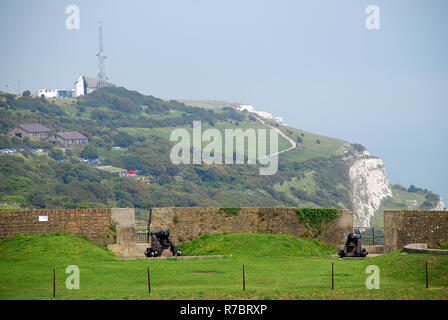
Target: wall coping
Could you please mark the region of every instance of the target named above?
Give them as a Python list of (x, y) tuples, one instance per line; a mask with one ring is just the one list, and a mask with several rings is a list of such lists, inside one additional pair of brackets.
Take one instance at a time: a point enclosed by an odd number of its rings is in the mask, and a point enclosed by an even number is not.
[(438, 249), (428, 249), (426, 243), (411, 243), (413, 244), (408, 244), (403, 247), (403, 251), (409, 253), (425, 253), (443, 255), (448, 255), (448, 250)]
[[(243, 206), (241, 207), (235, 206), (242, 209), (276, 209), (281, 210), (290, 209), (288, 210), (295, 209), (299, 209), (310, 208), (308, 207), (267, 207), (261, 206), (245, 207)], [(199, 209), (197, 208), (206, 209), (218, 209), (227, 208), (226, 206), (220, 207), (208, 207), (195, 206), (191, 207), (154, 207), (150, 209)], [(349, 209), (347, 209), (333, 208), (338, 210), (339, 211), (352, 211)], [(319, 207), (315, 209), (329, 209), (326, 207)], [(231, 207), (233, 206), (228, 206)]]
[(448, 213), (448, 210), (407, 210), (401, 209), (403, 210), (384, 210), (384, 212), (399, 213), (401, 212), (406, 213), (404, 212), (411, 213), (429, 213), (427, 212), (434, 213)]

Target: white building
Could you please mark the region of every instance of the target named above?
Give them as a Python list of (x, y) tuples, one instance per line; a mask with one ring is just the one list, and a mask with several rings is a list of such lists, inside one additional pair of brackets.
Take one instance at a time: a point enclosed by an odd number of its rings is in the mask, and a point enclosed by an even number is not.
[[(77, 97), (88, 94), (94, 91), (98, 88), (98, 81), (97, 79), (84, 76), (80, 76), (78, 80), (75, 83), (75, 85), (74, 96)], [(107, 82), (104, 82), (104, 87), (114, 87), (115, 85), (111, 83)]]
[(74, 92), (74, 90), (60, 89), (39, 89), (37, 93), (37, 96), (41, 97), (50, 98), (65, 98), (72, 97)]
[(263, 111), (258, 111), (251, 105), (241, 105), (236, 109), (239, 111), (246, 111), (254, 114), (265, 119), (272, 120), (274, 120), (280, 123), (283, 123), (283, 118), (281, 117), (275, 117), (270, 113)]

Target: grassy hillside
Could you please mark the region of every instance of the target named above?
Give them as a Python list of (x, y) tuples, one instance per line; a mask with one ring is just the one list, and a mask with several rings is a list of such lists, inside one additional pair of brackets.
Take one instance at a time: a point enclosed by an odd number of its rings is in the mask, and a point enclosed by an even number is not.
[[(0, 129), (4, 134), (17, 124), (39, 122), (55, 131), (79, 131), (89, 138), (89, 154), (97, 154), (105, 165), (130, 170), (140, 170), (141, 176), (134, 178), (121, 178), (96, 169), (94, 165), (80, 164), (79, 158), (83, 150), (77, 148), (59, 156), (52, 144), (19, 139), (0, 135), (0, 148), (35, 147), (46, 147), (49, 152), (38, 155), (25, 152), (11, 155), (1, 155), (0, 176), (0, 200), (14, 199), (25, 207), (49, 208), (86, 206), (99, 207), (119, 205), (146, 209), (157, 206), (322, 206), (350, 208), (350, 186), (346, 175), (347, 165), (336, 161), (332, 158), (344, 149), (350, 148), (350, 144), (340, 140), (328, 138), (285, 127), (278, 127), (284, 132), (300, 142), (297, 149), (280, 155), (278, 173), (272, 176), (259, 176), (259, 165), (172, 165), (169, 156), (172, 144), (168, 138), (174, 128), (185, 128), (191, 131), (192, 121), (201, 120), (203, 130), (213, 127), (221, 131), (227, 128), (254, 129), (265, 128), (260, 122), (245, 112), (241, 113), (227, 105), (213, 109), (192, 107), (176, 101), (166, 101), (121, 88), (103, 88), (81, 98), (65, 99), (47, 99), (32, 97), (24, 97), (0, 93)], [(281, 191), (277, 186), (297, 180), (299, 187)], [(288, 141), (279, 136), (279, 150), (289, 147)], [(94, 179), (78, 176), (78, 172), (90, 172)], [(69, 159), (69, 163), (57, 163), (58, 158)], [(312, 169), (317, 173), (311, 176), (307, 175)], [(248, 145), (246, 149), (254, 149), (255, 145)], [(43, 185), (41, 189), (34, 188), (39, 184)]]
[(380, 207), (371, 219), (371, 225), (381, 227), (384, 225), (384, 210), (430, 210), (438, 203), (439, 196), (426, 189), (414, 188), (411, 187), (407, 189), (399, 185), (392, 185), (391, 187), (393, 196), (382, 201)]
[[(121, 88), (103, 88), (85, 96), (68, 99), (49, 99), (0, 93), (0, 148), (44, 148), (48, 151), (38, 154), (24, 151), (14, 154), (0, 155), (0, 201), (20, 203), (23, 207), (36, 208), (63, 208), (120, 206), (137, 208), (139, 213), (147, 212), (149, 208), (160, 206), (267, 206), (271, 207), (284, 206), (328, 207), (351, 208), (351, 187), (348, 175), (349, 163), (342, 161), (337, 157), (344, 151), (353, 152), (357, 147), (342, 140), (327, 137), (274, 123), (281, 131), (297, 143), (297, 147), (279, 155), (278, 173), (271, 176), (259, 176), (260, 165), (173, 165), (170, 159), (170, 152), (174, 143), (169, 141), (170, 134), (176, 128), (184, 128), (191, 132), (193, 121), (201, 121), (202, 129), (215, 128), (222, 132), (226, 129), (256, 129), (265, 128), (256, 118), (246, 112), (237, 112), (233, 104), (211, 101), (205, 103), (191, 102), (201, 107), (190, 106), (174, 100), (167, 101)], [(7, 132), (17, 124), (39, 122), (54, 131), (78, 131), (89, 138), (89, 146), (83, 149), (75, 148), (64, 153), (48, 142), (38, 142), (6, 136)], [(139, 177), (120, 177), (111, 170), (97, 170), (94, 164), (83, 164), (78, 161), (80, 157), (99, 158), (104, 166), (111, 166), (116, 170), (139, 170)], [(288, 148), (290, 143), (279, 135), (279, 151)], [(257, 149), (255, 144), (245, 145), (245, 151)], [(425, 202), (431, 204), (437, 200), (426, 197)], [(61, 159), (68, 162), (56, 162)]]
[(184, 99), (177, 99), (175, 100), (190, 106), (203, 108), (208, 109), (221, 109), (227, 107), (235, 108), (239, 106), (241, 104), (239, 103), (235, 103), (219, 100), (204, 100)]
[(272, 257), (305, 256), (326, 256), (336, 253), (336, 249), (332, 246), (312, 240), (285, 235), (263, 234), (228, 234), (224, 235), (220, 234), (218, 235), (205, 235), (190, 242), (182, 244), (180, 248), (185, 255), (217, 255), (230, 254), (234, 256), (241, 257), (247, 256), (254, 257), (264, 257), (268, 256)]
[[(351, 144), (342, 140), (324, 136), (294, 128), (289, 126), (281, 125), (273, 123), (274, 126), (276, 126), (289, 137), (299, 144), (297, 149), (285, 155), (286, 159), (296, 162), (302, 162), (309, 159), (321, 157), (328, 158), (333, 155), (338, 155), (345, 151), (351, 149)], [(218, 110), (228, 107), (236, 108), (241, 104), (223, 101), (207, 100), (191, 100), (185, 99), (177, 101), (196, 107)], [(317, 139), (321, 143), (316, 143)]]
[(45, 262), (50, 264), (54, 263), (74, 261), (78, 262), (107, 261), (115, 260), (114, 254), (105, 248), (81, 237), (74, 236), (67, 234), (56, 234), (50, 235), (46, 234), (40, 235), (23, 234), (10, 238), (4, 240), (0, 242), (0, 254), (2, 262), (29, 262), (34, 261), (33, 265)]
[[(311, 241), (302, 239), (286, 239), (281, 236), (261, 235), (239, 235), (235, 238), (221, 237), (202, 239), (184, 246), (186, 250), (202, 250), (200, 245), (221, 247), (225, 241), (231, 244), (248, 243), (249, 249), (236, 250), (231, 258), (178, 260), (168, 259), (116, 260), (112, 253), (86, 240), (68, 235), (28, 235), (19, 236), (0, 242), (0, 299), (52, 299), (53, 269), (56, 269), (56, 299), (63, 299), (448, 299), (448, 256), (417, 254), (401, 255), (397, 252), (365, 260), (336, 259), (328, 256), (327, 248)], [(365, 286), (367, 265), (377, 265), (380, 270), (380, 290), (368, 290)], [(68, 265), (77, 265), (80, 271), (80, 290), (68, 290), (64, 284), (68, 276), (65, 272)], [(424, 268), (427, 260), (430, 267), (430, 290), (425, 289), (425, 277)], [(246, 292), (241, 291), (242, 263), (246, 266)], [(151, 297), (147, 295), (147, 267), (151, 269)], [(331, 290), (331, 263), (334, 263), (335, 277), (335, 290)], [(317, 252), (306, 252), (311, 248), (324, 255), (318, 258), (308, 256)], [(296, 251), (307, 256), (295, 256)]]

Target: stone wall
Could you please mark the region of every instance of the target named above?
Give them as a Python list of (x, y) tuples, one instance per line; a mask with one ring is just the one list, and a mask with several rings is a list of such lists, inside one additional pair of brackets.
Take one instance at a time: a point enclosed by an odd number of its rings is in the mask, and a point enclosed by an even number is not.
[(448, 242), (448, 211), (384, 211), (385, 241), (386, 251), (393, 251), (403, 248), (405, 245), (413, 243), (427, 243), (429, 247), (437, 245), (437, 241)]
[[(296, 212), (294, 208), (259, 208), (255, 207), (247, 208), (243, 208), (234, 216), (228, 214), (217, 208), (208, 208), (193, 207), (189, 208), (156, 208), (152, 209), (150, 220), (150, 231), (160, 229), (169, 229), (171, 234), (170, 237), (176, 244), (193, 240), (198, 237), (205, 234), (232, 233), (247, 233), (268, 232), (278, 234), (286, 234), (298, 237), (310, 237), (308, 230), (298, 222)], [(345, 210), (340, 210), (340, 214), (338, 218), (323, 226), (321, 235), (316, 239), (321, 241), (337, 245), (344, 245), (347, 236), (353, 229), (353, 215), (351, 211)]]
[(112, 208), (111, 211), (111, 223), (116, 226), (117, 238), (117, 244), (122, 244), (126, 245), (128, 244), (132, 244), (136, 242), (135, 229), (135, 215), (134, 208)]
[(33, 234), (69, 233), (78, 236), (83, 236), (93, 241), (102, 245), (106, 245), (114, 242), (114, 232), (110, 229), (111, 223), (111, 209), (67, 209), (45, 210), (10, 212), (0, 212), (0, 240), (20, 234), (24, 233)]

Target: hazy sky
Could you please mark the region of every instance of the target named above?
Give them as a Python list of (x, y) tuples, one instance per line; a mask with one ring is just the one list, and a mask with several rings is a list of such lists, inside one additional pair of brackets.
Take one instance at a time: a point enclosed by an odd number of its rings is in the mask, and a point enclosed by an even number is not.
[[(33, 1), (1, 0), (0, 8), (0, 91), (17, 92), (19, 80), (21, 91), (29, 89), (33, 92), (40, 88), (71, 88), (79, 75), (96, 76), (97, 22), (101, 20), (104, 26), (104, 48), (107, 56), (106, 73), (112, 82), (143, 93), (165, 98), (214, 99), (246, 103), (284, 118), (287, 124), (309, 131), (363, 144), (374, 154), (384, 159), (390, 181), (408, 186), (412, 184), (436, 191), (448, 202), (448, 142), (447, 110), (448, 94), (448, 1), (379, 0), (235, 1), (190, 0), (142, 1)], [(369, 30), (365, 27), (366, 7), (372, 4), (380, 8), (380, 30)], [(66, 6), (76, 4), (80, 10), (80, 30), (66, 29)]]

